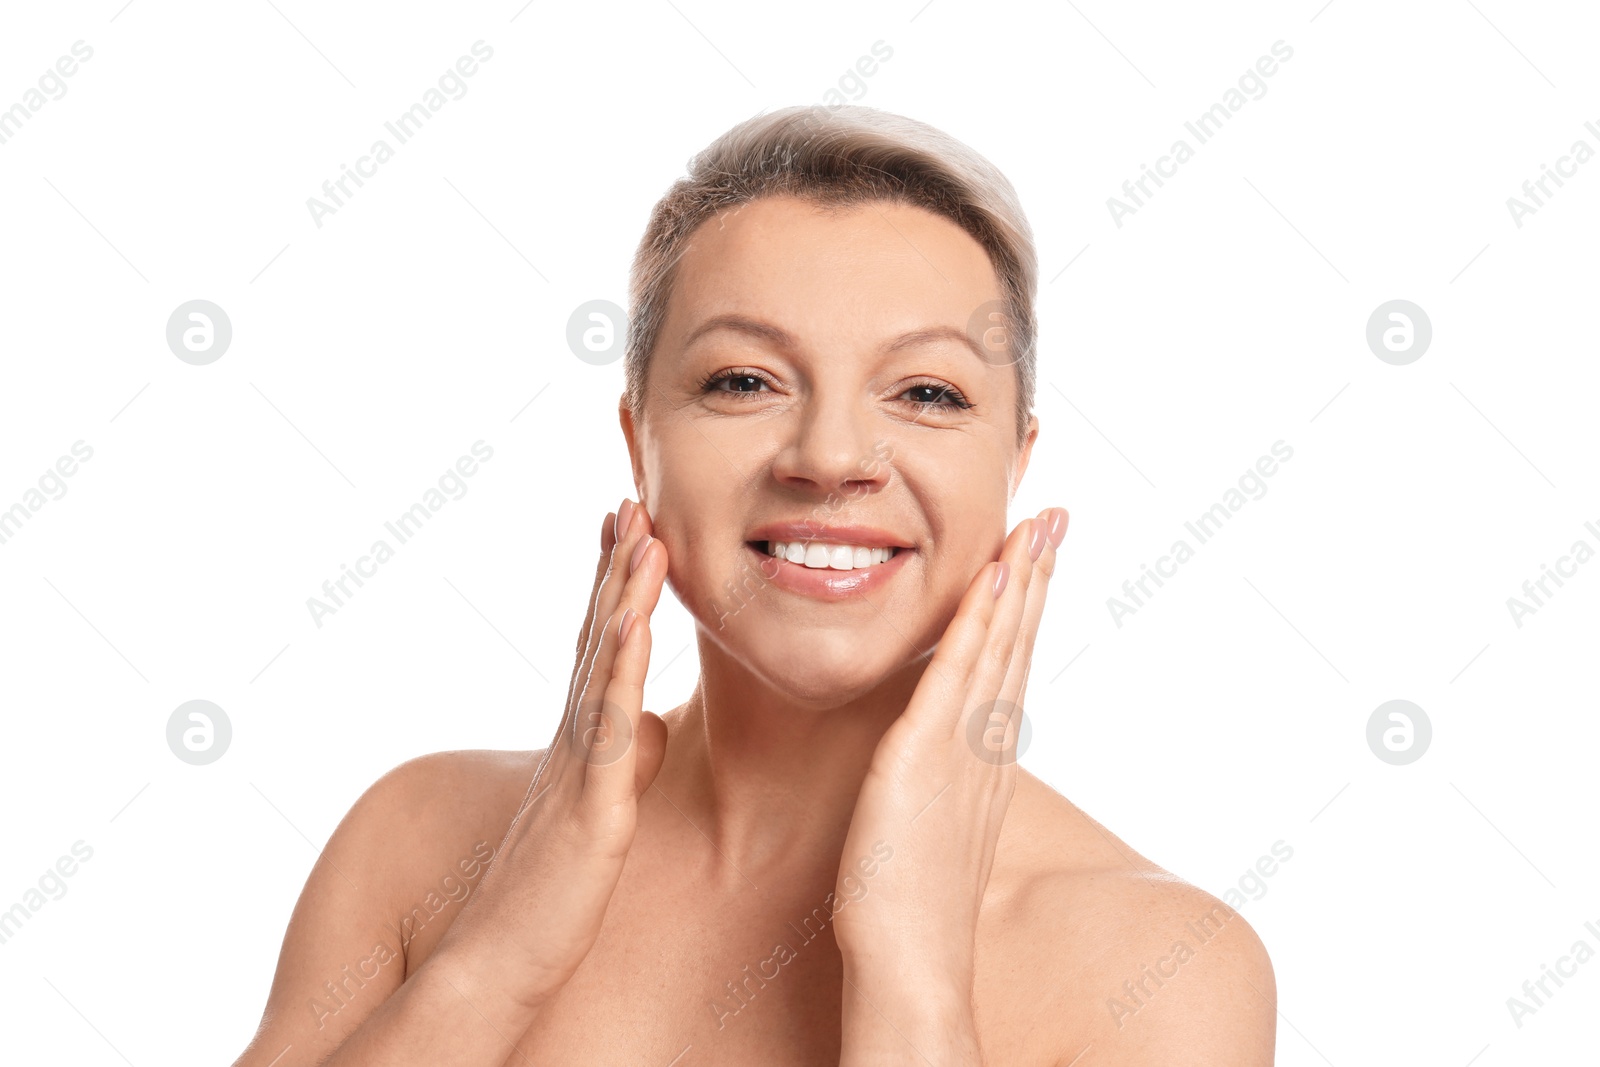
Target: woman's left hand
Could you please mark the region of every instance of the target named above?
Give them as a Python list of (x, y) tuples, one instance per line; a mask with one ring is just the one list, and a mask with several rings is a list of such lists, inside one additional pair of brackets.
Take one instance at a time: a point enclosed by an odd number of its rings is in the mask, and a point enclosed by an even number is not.
[(970, 1012), (977, 920), (1005, 814), (1015, 787), (1015, 764), (1032, 649), (1068, 517), (1064, 509), (1051, 508), (1015, 527), (996, 562), (984, 565), (970, 585), (904, 711), (880, 740), (861, 788), (848, 832), (835, 891), (834, 932), (844, 960), (844, 1062), (978, 1062)]

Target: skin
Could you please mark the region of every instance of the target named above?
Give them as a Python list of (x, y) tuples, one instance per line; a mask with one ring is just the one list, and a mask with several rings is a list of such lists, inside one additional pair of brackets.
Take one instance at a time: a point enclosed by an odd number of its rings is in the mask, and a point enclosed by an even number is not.
[[(608, 515), (561, 728), (546, 750), (436, 753), (401, 765), (367, 790), (329, 841), (292, 916), (262, 1026), (237, 1065), (641, 1063), (1148, 1065), (1271, 1065), (1277, 996), (1270, 961), (1250, 925), (1211, 896), (1158, 868), (1012, 760), (1019, 715), (972, 721), (973, 715), (1023, 704), (1033, 645), (1067, 522), (1056, 507), (1005, 531), (1006, 509), (1027, 467), (1039, 422), (1017, 440), (1015, 370), (948, 338), (889, 349), (890, 340), (931, 325), (965, 330), (972, 311), (1001, 294), (984, 250), (953, 223), (915, 207), (882, 202), (829, 211), (788, 196), (748, 203), (700, 227), (681, 262), (638, 417), (619, 409), (639, 497)], [(898, 575), (870, 596), (829, 603), (766, 584), (743, 543), (760, 522), (807, 519), (883, 527), (911, 549)], [(702, 675), (689, 701), (658, 716), (642, 709), (651, 651), (649, 617), (667, 586), (695, 617)], [(700, 331), (711, 318), (737, 315), (783, 332), (728, 328)], [(702, 390), (706, 376), (730, 368), (756, 375)], [(953, 387), (972, 407), (937, 406)]]

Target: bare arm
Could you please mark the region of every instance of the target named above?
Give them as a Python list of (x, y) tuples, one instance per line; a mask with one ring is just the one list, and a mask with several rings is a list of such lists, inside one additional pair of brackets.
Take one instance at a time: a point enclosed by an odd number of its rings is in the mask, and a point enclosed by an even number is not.
[[(258, 1034), (234, 1067), (295, 1067), (422, 1064), (468, 1067), (503, 1063), (540, 1012), (555, 999), (592, 947), (633, 839), (639, 794), (653, 781), (665, 752), (665, 725), (641, 706), (651, 646), (649, 620), (667, 574), (666, 557), (641, 506), (631, 506), (632, 526), (607, 515), (588, 613), (579, 632), (564, 716), (486, 870), (424, 965), (406, 981), (402, 931), (389, 932), (372, 920), (374, 906), (387, 917), (401, 901), (395, 889), (362, 890), (413, 884), (415, 860), (403, 843), (449, 836), (449, 825), (419, 826), (416, 820), (465, 787), (449, 780), (462, 760), (424, 758), (398, 767), (368, 791), (341, 823), (308, 880), (287, 933), (271, 995)], [(314, 1007), (320, 990), (332, 999)]]
[(519, 1037), (526, 1024), (518, 1013), (497, 1005), (486, 990), (471, 997), (483, 1014), (449, 986), (448, 958), (407, 978), (406, 945), (417, 929), (413, 908), (430, 900), (457, 909), (483, 872), (499, 839), (449, 842), (450, 861), (440, 860), (439, 870), (418, 867), (412, 841), (450, 833), (436, 801), (464, 786), (464, 778), (484, 774), (495, 753), (436, 753), (403, 763), (371, 785), (347, 813), (314, 866), (290, 918), (261, 1025), (234, 1067), (298, 1067), (365, 1060), (334, 1053), (357, 1031), (369, 1036), (350, 1045), (352, 1057), (388, 1031), (420, 1053), (427, 1047), (424, 1032), (450, 1033), (462, 1060), (433, 1055), (426, 1062), (501, 1063), (509, 1050), (486, 1021)]

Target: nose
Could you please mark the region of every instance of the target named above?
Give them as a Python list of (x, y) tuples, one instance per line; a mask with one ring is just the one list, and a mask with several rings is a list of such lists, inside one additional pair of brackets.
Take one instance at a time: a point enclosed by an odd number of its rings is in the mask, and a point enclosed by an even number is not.
[(814, 393), (794, 420), (786, 420), (789, 437), (774, 459), (773, 476), (782, 484), (791, 487), (852, 496), (882, 488), (889, 479), (891, 449), (886, 439), (873, 431), (881, 429), (881, 423), (873, 418), (865, 402), (842, 397), (826, 398)]

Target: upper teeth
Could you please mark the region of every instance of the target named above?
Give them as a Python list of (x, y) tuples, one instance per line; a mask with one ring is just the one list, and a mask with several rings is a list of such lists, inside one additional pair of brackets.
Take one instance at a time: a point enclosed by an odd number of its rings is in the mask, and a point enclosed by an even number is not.
[(844, 544), (817, 542), (787, 542), (770, 541), (765, 548), (770, 555), (814, 569), (848, 570), (862, 568), (887, 561), (897, 550), (891, 547), (867, 547)]

